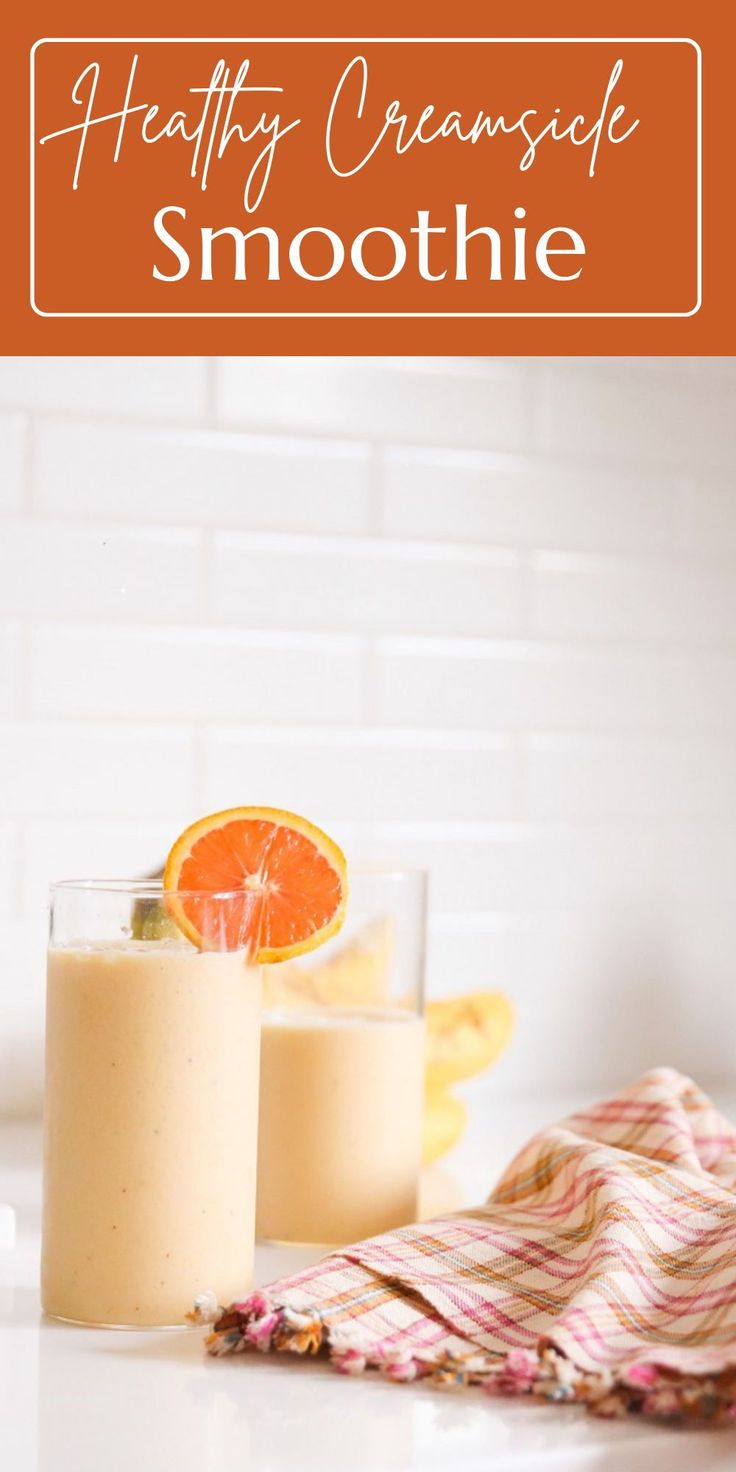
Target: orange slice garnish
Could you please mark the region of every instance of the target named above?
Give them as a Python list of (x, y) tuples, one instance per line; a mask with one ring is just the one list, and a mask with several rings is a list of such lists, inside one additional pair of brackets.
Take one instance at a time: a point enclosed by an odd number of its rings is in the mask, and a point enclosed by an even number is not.
[(341, 849), (321, 830), (299, 815), (275, 808), (239, 807), (212, 814), (191, 825), (175, 842), (166, 861), (163, 880), (167, 908), (181, 930), (199, 949), (249, 949), (258, 962), (269, 963), (289, 959), (316, 948), (341, 928), (347, 901), (347, 864)]

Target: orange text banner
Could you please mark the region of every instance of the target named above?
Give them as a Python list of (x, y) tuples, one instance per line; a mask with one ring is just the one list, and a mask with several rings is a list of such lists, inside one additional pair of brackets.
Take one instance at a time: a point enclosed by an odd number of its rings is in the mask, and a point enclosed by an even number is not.
[(693, 38), (247, 39), (39, 38), (31, 49), (31, 217), (28, 294), (31, 311), (42, 317), (347, 318), (687, 318), (701, 303), (701, 49)]

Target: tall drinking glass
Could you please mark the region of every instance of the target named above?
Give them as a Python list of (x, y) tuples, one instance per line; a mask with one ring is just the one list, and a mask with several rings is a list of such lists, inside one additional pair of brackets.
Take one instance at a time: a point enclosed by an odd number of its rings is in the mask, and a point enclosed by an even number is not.
[(299, 963), (286, 962), (265, 968), (259, 1130), (257, 1235), (265, 1239), (334, 1245), (360, 1239), (416, 1219), (424, 1096), (424, 987), (426, 876), (422, 871), (357, 871), (352, 871), (346, 923), (341, 933)]
[(250, 1287), (253, 1263), (261, 994), (260, 972), (245, 949), (225, 949), (233, 917), (258, 900), (243, 894), (181, 896), (207, 939), (207, 949), (196, 949), (169, 920), (160, 883), (84, 881), (52, 886), (47, 985), (44, 1209), (41, 1300), (47, 1314), (70, 1321), (116, 1326), (181, 1325), (196, 1295), (213, 1289), (219, 1303), (228, 1303)]

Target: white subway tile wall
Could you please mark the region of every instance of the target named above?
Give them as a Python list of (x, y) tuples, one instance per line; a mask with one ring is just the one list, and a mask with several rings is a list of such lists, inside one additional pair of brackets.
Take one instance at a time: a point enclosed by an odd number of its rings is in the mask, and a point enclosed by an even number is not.
[(3, 568), (0, 583), (0, 617), (21, 615), (28, 619), (86, 618), (113, 619), (134, 623), (153, 618), (196, 621), (204, 617), (204, 552), (198, 532), (187, 528), (132, 528), (115, 524), (98, 527), (30, 517), (16, 517), (3, 520)]
[(0, 512), (15, 511), (21, 507), (24, 494), (24, 476), (26, 456), (27, 428), (27, 420), (22, 413), (10, 411), (0, 411)]
[(736, 359), (0, 359), (0, 1112), (35, 1109), (40, 1093), (45, 903), (48, 881), (60, 875), (142, 873), (157, 865), (181, 825), (209, 807), (257, 800), (300, 808), (332, 828), (356, 863), (426, 865), (430, 872), (429, 988), (434, 996), (490, 985), (507, 990), (519, 1010), (515, 1043), (492, 1077), (498, 1093), (543, 1086), (605, 1087), (663, 1060), (714, 1081), (736, 1077)]
[(432, 543), (408, 543), (374, 539), (271, 537), (216, 532), (213, 551), (212, 600), (214, 616), (224, 622), (249, 623), (256, 627), (283, 627), (321, 630), (337, 628), (368, 634), (396, 632), (436, 634), (510, 633), (520, 629), (522, 581), (520, 565), (514, 554), (459, 544), (439, 547)]

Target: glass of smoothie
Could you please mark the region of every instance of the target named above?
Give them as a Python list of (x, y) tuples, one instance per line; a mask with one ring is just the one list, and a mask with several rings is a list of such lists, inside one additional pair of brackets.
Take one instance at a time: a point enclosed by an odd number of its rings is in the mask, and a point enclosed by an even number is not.
[(424, 985), (427, 875), (421, 871), (385, 871), (352, 869), (347, 916), (343, 930), (313, 955), (264, 967), (264, 1008), (262, 1034), (257, 1203), (257, 1236), (267, 1240), (332, 1245), (355, 1241), (416, 1220), (424, 1094)]
[(254, 1235), (261, 991), (260, 968), (252, 963), (253, 943), (233, 949), (233, 916), (244, 918), (243, 934), (254, 933), (245, 911), (259, 899), (243, 892), (178, 895), (198, 917), (207, 948), (193, 946), (170, 920), (160, 883), (84, 881), (53, 885), (47, 983), (45, 1170), (41, 1301), (47, 1315), (79, 1323), (126, 1327), (181, 1325), (196, 1296), (211, 1289), (222, 1304), (244, 1293), (252, 1279)]

